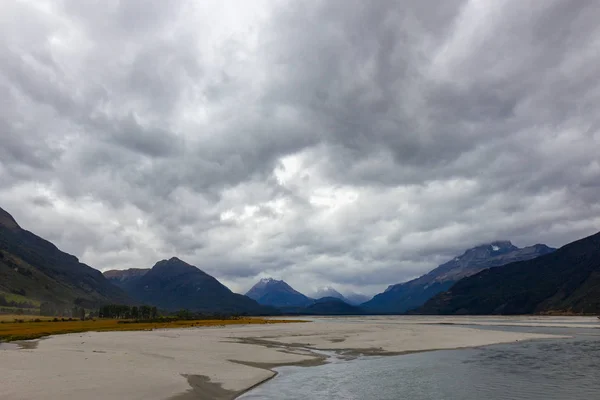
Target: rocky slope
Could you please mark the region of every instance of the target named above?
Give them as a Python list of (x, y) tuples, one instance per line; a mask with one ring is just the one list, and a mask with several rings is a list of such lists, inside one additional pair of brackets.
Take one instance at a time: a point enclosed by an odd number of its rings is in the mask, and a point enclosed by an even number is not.
[(416, 279), (403, 283), (390, 286), (385, 292), (377, 295), (369, 301), (361, 305), (366, 311), (377, 313), (402, 313), (421, 306), (432, 297), (451, 288), (454, 284), (464, 278), (478, 273), (483, 270), (504, 265), (513, 262), (532, 259), (550, 253), (556, 250), (542, 244), (521, 248), (516, 247), (509, 241), (496, 241), (490, 243), (477, 246), (466, 251), (461, 255), (445, 263), (428, 273)]
[(137, 268), (130, 268), (132, 269), (118, 270), (111, 270), (103, 272), (103, 275), (113, 284), (123, 289), (125, 289), (129, 286), (133, 284), (150, 271), (150, 268), (145, 269)]
[(75, 304), (88, 308), (93, 308), (99, 305), (109, 303), (128, 303), (132, 300), (120, 289), (112, 284), (97, 270), (80, 262), (75, 256), (62, 252), (53, 244), (20, 227), (9, 213), (0, 208), (0, 292), (14, 293), (36, 301), (53, 303), (59, 308), (67, 308), (71, 305)]
[(589, 313), (600, 314), (600, 233), (591, 236), (566, 245), (556, 251), (531, 260), (512, 263), (499, 268), (492, 268), (461, 280), (449, 290), (432, 298), (416, 312), (428, 314), (529, 314), (553, 312)]
[(114, 280), (121, 280), (121, 285), (132, 298), (141, 303), (157, 306), (162, 309), (173, 311), (183, 309), (198, 312), (238, 314), (266, 314), (271, 313), (275, 310), (260, 305), (255, 301), (245, 296), (234, 293), (216, 279), (197, 268), (173, 256), (170, 260), (163, 260), (157, 263), (148, 272), (137, 270), (119, 273), (106, 273)]

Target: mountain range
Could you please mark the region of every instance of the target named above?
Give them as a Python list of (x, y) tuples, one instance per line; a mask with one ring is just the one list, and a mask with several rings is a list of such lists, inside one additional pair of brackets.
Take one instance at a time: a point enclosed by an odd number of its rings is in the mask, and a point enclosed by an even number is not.
[(108, 271), (104, 274), (111, 282), (118, 286), (139, 303), (154, 305), (165, 310), (174, 311), (184, 309), (195, 311), (217, 313), (264, 314), (273, 313), (277, 310), (263, 306), (248, 297), (234, 293), (216, 279), (197, 268), (173, 256), (172, 259), (159, 261), (150, 269), (133, 269), (122, 271)]
[(466, 251), (461, 255), (439, 266), (425, 275), (407, 282), (389, 286), (385, 292), (377, 295), (372, 299), (361, 306), (366, 310), (373, 313), (402, 313), (421, 306), (432, 297), (451, 288), (454, 284), (464, 278), (478, 273), (489, 268), (501, 266), (512, 262), (532, 259), (556, 250), (542, 244), (521, 248), (516, 247), (509, 241), (496, 241), (490, 243), (477, 246)]
[(285, 313), (308, 315), (336, 315), (406, 313), (445, 314), (519, 314), (560, 312), (565, 313), (600, 313), (600, 233), (566, 245), (557, 250), (541, 244), (523, 248), (516, 247), (509, 241), (497, 241), (477, 246), (416, 279), (391, 286), (384, 292), (361, 304), (357, 294), (343, 295), (332, 287), (319, 288), (311, 298), (299, 292), (283, 281), (269, 278), (260, 280), (244, 295), (234, 293), (209, 274), (175, 257), (160, 261), (151, 268), (107, 271), (103, 274), (61, 250), (51, 243), (22, 228), (8, 212), (0, 208), (0, 304), (11, 306), (16, 301), (31, 308), (41, 303), (53, 305), (53, 309), (61, 312), (73, 305), (92, 309), (107, 304), (146, 304), (173, 311), (183, 309), (212, 313), (269, 315)]
[(500, 268), (492, 268), (461, 280), (445, 292), (437, 295), (428, 301), (417, 313), (435, 314), (531, 314), (554, 312), (600, 314), (600, 232), (564, 246), (554, 252), (530, 260), (511, 263)]
[(316, 291), (311, 298), (297, 291), (284, 281), (271, 278), (262, 278), (245, 294), (249, 297), (254, 299), (261, 304), (275, 307), (285, 314), (296, 315), (357, 315), (366, 313), (357, 304), (353, 304), (334, 288), (326, 286)]

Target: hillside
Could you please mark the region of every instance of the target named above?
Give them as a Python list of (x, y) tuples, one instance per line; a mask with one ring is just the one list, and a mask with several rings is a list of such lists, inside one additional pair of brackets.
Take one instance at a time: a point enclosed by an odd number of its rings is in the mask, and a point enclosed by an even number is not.
[(114, 280), (116, 276), (126, 277), (120, 282), (131, 297), (141, 303), (153, 305), (160, 308), (173, 311), (183, 309), (200, 312), (243, 314), (266, 314), (275, 311), (267, 307), (263, 307), (253, 300), (245, 296), (233, 293), (216, 279), (197, 268), (175, 257), (168, 260), (163, 260), (155, 264), (152, 269), (143, 274), (140, 270), (119, 273), (107, 273)]
[(364, 311), (359, 307), (351, 305), (336, 297), (325, 297), (317, 300), (312, 304), (300, 311), (300, 314), (315, 315), (359, 315), (364, 314)]
[(496, 241), (490, 243), (477, 246), (466, 251), (461, 255), (443, 264), (426, 274), (416, 279), (403, 283), (390, 286), (385, 292), (377, 295), (372, 299), (360, 306), (371, 312), (378, 313), (402, 313), (421, 306), (432, 297), (451, 288), (455, 283), (464, 278), (478, 273), (483, 270), (504, 265), (513, 262), (531, 259), (546, 254), (551, 253), (554, 249), (542, 244), (521, 248), (516, 247), (509, 241)]
[(148, 272), (150, 271), (150, 268), (145, 269), (135, 268), (123, 270), (112, 270), (106, 271), (102, 274), (114, 285), (117, 286), (126, 291), (128, 287), (136, 282)]
[(75, 256), (62, 252), (53, 244), (20, 227), (9, 213), (0, 208), (0, 293), (11, 293), (36, 302), (50, 302), (61, 308), (68, 308), (72, 303), (88, 308), (92, 308), (105, 303), (127, 303), (131, 301), (124, 292), (110, 283), (99, 271), (80, 262)]
[(277, 280), (269, 278), (259, 280), (245, 295), (257, 301), (258, 303), (279, 308), (286, 307), (305, 307), (313, 303), (314, 300), (295, 290), (285, 282), (281, 280)]
[(600, 233), (566, 245), (552, 253), (531, 260), (512, 263), (503, 267), (486, 270), (458, 282), (448, 291), (437, 295), (426, 303), (417, 313), (430, 314), (530, 314), (551, 312), (600, 313)]

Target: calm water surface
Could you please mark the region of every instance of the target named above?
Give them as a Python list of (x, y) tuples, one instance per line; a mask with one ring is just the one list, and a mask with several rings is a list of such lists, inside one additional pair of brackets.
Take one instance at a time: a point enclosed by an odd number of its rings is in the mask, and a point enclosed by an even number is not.
[(336, 360), (323, 366), (306, 368), (294, 367), (279, 367), (280, 375), (240, 398), (245, 400), (258, 399), (313, 399), (452, 400), (585, 400), (600, 400), (600, 329), (567, 328), (495, 327), (486, 329), (505, 330), (573, 335), (572, 339), (547, 340), (523, 342), (507, 345), (497, 345), (474, 349), (425, 352), (402, 356), (378, 357), (367, 357), (349, 361)]

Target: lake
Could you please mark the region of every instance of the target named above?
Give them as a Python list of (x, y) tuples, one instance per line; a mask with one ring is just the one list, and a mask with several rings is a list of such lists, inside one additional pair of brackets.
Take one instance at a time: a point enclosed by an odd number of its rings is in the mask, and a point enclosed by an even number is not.
[(600, 399), (600, 328), (547, 327), (481, 326), (480, 329), (507, 330), (540, 333), (548, 333), (573, 336), (568, 339), (541, 340), (489, 346), (471, 349), (435, 351), (399, 356), (364, 357), (348, 361), (333, 356), (330, 363), (316, 367), (286, 367), (278, 368), (279, 375), (239, 398), (244, 400), (261, 399), (320, 399), (443, 400), (554, 400), (580, 400)]

